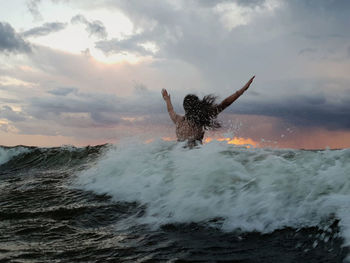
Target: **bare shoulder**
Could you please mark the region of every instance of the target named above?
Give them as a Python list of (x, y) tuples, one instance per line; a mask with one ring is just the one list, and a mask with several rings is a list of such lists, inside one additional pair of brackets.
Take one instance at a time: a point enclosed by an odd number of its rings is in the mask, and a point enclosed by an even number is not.
[(182, 123), (185, 119), (185, 117), (177, 114), (176, 117), (176, 123)]

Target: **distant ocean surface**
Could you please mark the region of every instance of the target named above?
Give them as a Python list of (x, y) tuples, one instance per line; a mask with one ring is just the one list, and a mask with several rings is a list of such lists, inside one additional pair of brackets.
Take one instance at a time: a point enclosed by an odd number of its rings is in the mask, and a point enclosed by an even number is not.
[(350, 226), (350, 149), (316, 151), (251, 148), (236, 147), (222, 142), (211, 142), (191, 150), (184, 148), (182, 144), (158, 140), (151, 143), (123, 142), (113, 145), (78, 148), (69, 146), (53, 148), (21, 147), (0, 147), (0, 262), (260, 262), (349, 262)]

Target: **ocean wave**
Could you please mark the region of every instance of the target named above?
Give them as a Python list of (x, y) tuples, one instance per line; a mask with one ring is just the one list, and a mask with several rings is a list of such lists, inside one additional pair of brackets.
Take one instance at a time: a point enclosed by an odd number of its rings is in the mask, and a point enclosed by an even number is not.
[(26, 153), (30, 151), (31, 150), (27, 147), (18, 146), (16, 147), (8, 147), (0, 146), (0, 165), (1, 165), (7, 162), (13, 158), (14, 157), (23, 153)]
[(139, 220), (154, 226), (159, 226), (170, 223), (211, 222), (220, 222), (219, 227), (225, 231), (239, 230), (248, 232), (255, 231), (266, 233), (289, 227), (297, 229), (316, 226), (326, 231), (335, 220), (339, 220), (340, 230), (348, 246), (350, 239), (350, 149), (312, 151), (251, 148), (249, 149), (236, 147), (222, 142), (212, 142), (191, 150), (184, 148), (182, 144), (171, 142), (157, 141), (148, 144), (135, 142), (121, 143), (108, 149), (95, 164), (78, 175), (75, 185), (80, 188), (112, 196), (116, 201), (136, 202), (145, 207), (145, 213)]
[(41, 168), (46, 169), (53, 168), (62, 169), (75, 167), (76, 169), (80, 165), (82, 165), (96, 158), (104, 149), (108, 147), (107, 145), (80, 147), (68, 146), (45, 148), (21, 146), (9, 147), (0, 146), (0, 171), (7, 172), (13, 170), (17, 171), (23, 169), (36, 169)]

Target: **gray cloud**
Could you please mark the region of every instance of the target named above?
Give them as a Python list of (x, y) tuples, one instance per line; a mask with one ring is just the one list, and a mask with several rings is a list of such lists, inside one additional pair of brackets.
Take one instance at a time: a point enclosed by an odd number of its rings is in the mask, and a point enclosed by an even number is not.
[(77, 88), (71, 87), (58, 87), (60, 88), (56, 88), (48, 91), (48, 93), (50, 93), (54, 95), (61, 96), (65, 96), (73, 92), (77, 92), (78, 90)]
[(64, 113), (80, 113), (103, 112), (113, 112), (117, 111), (116, 105), (117, 101), (115, 97), (106, 95), (98, 94), (94, 94), (95, 96), (88, 94), (80, 94), (80, 96), (68, 97), (62, 98), (62, 96), (33, 98), (30, 101), (30, 108), (28, 108), (29, 112), (34, 116), (39, 119), (45, 119), (48, 112), (53, 113), (57, 115)]
[(239, 5), (246, 6), (258, 6), (262, 5), (265, 1), (266, 0), (196, 0), (197, 4), (200, 5), (206, 6), (213, 7), (219, 4), (226, 3), (235, 3)]
[(60, 31), (66, 28), (67, 24), (65, 23), (55, 22), (51, 22), (53, 23), (45, 23), (41, 26), (33, 28), (22, 33), (21, 35), (24, 37), (38, 37), (47, 35), (51, 33)]
[(11, 107), (5, 105), (0, 108), (0, 118), (3, 118), (13, 122), (19, 122), (27, 120), (23, 113), (19, 112), (17, 112), (13, 111)]
[(0, 101), (3, 103), (20, 103), (21, 101), (17, 99), (12, 99), (4, 98), (0, 98)]
[[(79, 92), (76, 89), (74, 93), (65, 93), (65, 97), (61, 96), (64, 89), (58, 89), (58, 92), (49, 92), (55, 96), (44, 96), (32, 98), (30, 99), (30, 103), (25, 107), (25, 111), (29, 114), (38, 119), (44, 119), (51, 118), (48, 113), (52, 114), (56, 116), (66, 113), (86, 113), (90, 115), (93, 121), (97, 123), (110, 124), (115, 124), (119, 122), (119, 117), (115, 116), (126, 114), (138, 114), (154, 112), (160, 112), (160, 96), (154, 97), (153, 94), (147, 95), (147, 91), (134, 97), (120, 98), (113, 94)], [(158, 106), (152, 106), (156, 100)]]
[[(159, 47), (159, 51), (154, 55), (163, 59), (181, 60), (191, 64), (198, 68), (202, 72), (204, 76), (208, 76), (209, 80), (220, 86), (232, 78), (232, 72), (236, 72), (237, 75), (247, 71), (249, 62), (254, 60), (254, 69), (259, 67), (266, 62), (260, 61), (253, 58), (261, 55), (258, 47), (260, 43), (265, 41), (266, 36), (260, 37), (264, 31), (259, 26), (256, 30), (248, 29), (247, 33), (240, 30), (231, 33), (225, 28), (220, 20), (220, 14), (213, 12), (211, 7), (204, 4), (192, 4), (186, 7), (176, 8), (168, 1), (153, 1), (149, 2), (129, 1), (126, 2), (122, 1), (116, 4), (134, 23), (135, 27), (141, 29), (142, 33), (123, 40), (115, 39), (95, 43), (96, 47), (101, 49), (106, 52), (122, 52), (126, 51), (144, 55), (148, 53), (139, 44), (146, 42), (153, 42)], [(276, 53), (276, 49), (265, 44), (266, 52)], [(153, 8), (156, 4), (157, 8)]]
[[(39, 0), (27, 0), (26, 3), (28, 11), (31, 13), (35, 20), (42, 20), (42, 16), (39, 10), (39, 4), (43, 1)], [(51, 0), (51, 2), (55, 3), (64, 2), (70, 2), (70, 0)]]
[[(350, 32), (347, 28), (349, 14), (348, 1), (331, 1), (327, 0), (313, 1), (311, 5), (303, 1), (281, 1), (275, 11), (270, 11), (264, 7), (265, 1), (194, 1), (189, 4), (173, 6), (170, 1), (132, 1), (100, 1), (101, 5), (109, 5), (120, 9), (131, 19), (136, 29), (140, 29), (141, 33), (122, 40), (118, 39), (113, 39), (96, 43), (96, 47), (106, 52), (132, 52), (143, 55), (148, 54), (139, 44), (149, 41), (155, 43), (159, 48), (159, 52), (153, 55), (157, 58), (172, 60), (180, 60), (189, 63), (199, 69), (210, 84), (217, 86), (227, 86), (228, 83), (239, 84), (239, 82), (233, 80), (243, 75), (249, 77), (250, 74), (255, 74), (269, 78), (283, 68), (288, 68), (289, 63), (300, 63), (300, 72), (302, 76), (306, 73), (304, 69), (306, 63), (298, 62), (294, 57), (306, 47), (318, 51), (316, 55), (326, 60), (341, 57), (346, 52), (343, 46), (346, 40), (350, 38)], [(248, 24), (235, 27), (229, 31), (223, 24), (221, 14), (214, 10), (216, 4), (234, 2), (243, 5), (251, 11), (251, 16)], [(332, 55), (328, 54), (330, 49), (336, 52)], [(308, 38), (311, 34), (318, 38)], [(257, 11), (256, 6), (260, 7), (262, 11)], [(265, 67), (268, 60), (269, 67)], [(247, 14), (246, 9), (243, 15)], [(307, 55), (304, 59), (308, 59)]]
[(27, 6), (28, 10), (32, 15), (35, 19), (42, 19), (42, 17), (38, 9), (38, 5), (40, 4), (41, 0), (28, 0), (27, 2)]
[(116, 113), (100, 112), (91, 112), (90, 115), (92, 119), (92, 120), (101, 125), (108, 126), (114, 126), (122, 122), (122, 120)]
[[(156, 113), (163, 113), (163, 103), (159, 92), (156, 93), (149, 90), (142, 84), (135, 84), (135, 95), (127, 97), (119, 97), (113, 94), (100, 93), (96, 92), (82, 92), (76, 88), (66, 87), (56, 88), (48, 91), (48, 93), (40, 93), (40, 96), (32, 96), (31, 93), (27, 94), (28, 87), (21, 87), (22, 91), (19, 96), (23, 100), (12, 102), (21, 107), (21, 112), (14, 112), (11, 107), (5, 106), (0, 109), (0, 117), (9, 121), (24, 134), (43, 134), (35, 126), (40, 123), (44, 124), (46, 121), (50, 126), (54, 125), (59, 131), (65, 127), (70, 127), (70, 129), (81, 128), (116, 127), (120, 125), (128, 126), (137, 124), (148, 125), (144, 120)], [(54, 129), (48, 129), (44, 135), (53, 135)], [(29, 123), (25, 124), (19, 122), (31, 119)]]
[(309, 38), (314, 41), (327, 40), (335, 40), (344, 41), (344, 38), (350, 38), (350, 33), (347, 29), (350, 6), (350, 2), (346, 0), (333, 1), (329, 0), (319, 0), (321, 1), (313, 0), (310, 1), (296, 0), (294, 1), (286, 1), (286, 10), (288, 10), (287, 19), (291, 19), (294, 18), (294, 26), (290, 27), (297, 29), (298, 34)]
[(5, 22), (0, 22), (0, 52), (11, 53), (9, 52), (20, 53), (27, 53), (31, 51), (31, 49), (30, 44), (23, 40), (15, 31), (10, 24), (9, 24)]
[(76, 15), (71, 19), (71, 23), (75, 24), (77, 23), (81, 23), (85, 25), (86, 25), (86, 30), (89, 34), (91, 36), (95, 36), (101, 39), (107, 38), (108, 35), (105, 27), (101, 21), (97, 20), (95, 20), (91, 22), (86, 19), (83, 15)]
[(302, 55), (310, 53), (314, 53), (318, 51), (317, 50), (316, 48), (305, 48), (301, 49), (298, 53), (298, 55)]
[(350, 120), (349, 116), (350, 108), (350, 100), (345, 103), (337, 104), (328, 103), (316, 104), (309, 103), (310, 99), (306, 98), (291, 98), (287, 101), (283, 101), (283, 103), (278, 103), (274, 102), (263, 104), (257, 104), (252, 108), (248, 109), (249, 105), (245, 105), (245, 110), (240, 110), (241, 113), (248, 114), (252, 114), (269, 116), (281, 118), (286, 122), (301, 127), (322, 127), (331, 130), (350, 130)]
[(123, 53), (128, 52), (140, 55), (153, 55), (153, 52), (149, 51), (141, 45), (146, 41), (151, 40), (149, 39), (148, 39), (144, 36), (140, 34), (141, 35), (135, 35), (129, 38), (122, 40), (115, 39), (96, 42), (95, 47), (101, 49), (103, 52), (108, 53)]

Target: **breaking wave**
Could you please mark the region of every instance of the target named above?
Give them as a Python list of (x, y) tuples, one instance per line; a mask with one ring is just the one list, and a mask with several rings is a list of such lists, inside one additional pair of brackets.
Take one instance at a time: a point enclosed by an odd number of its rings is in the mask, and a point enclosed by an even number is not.
[(98, 161), (79, 174), (75, 183), (76, 187), (102, 194), (108, 194), (118, 201), (135, 202), (146, 208), (144, 213), (138, 220), (142, 223), (158, 226), (171, 223), (189, 223), (193, 222), (214, 225), (225, 231), (257, 231), (264, 233), (289, 227), (296, 229), (316, 226), (326, 232), (337, 219), (347, 246), (350, 240), (350, 149), (317, 151), (280, 149), (242, 148), (215, 141), (191, 150), (184, 148), (182, 144), (162, 141), (156, 141), (148, 144), (131, 142), (108, 147), (106, 151), (100, 155)]
[(73, 146), (67, 146), (47, 148), (31, 147), (24, 146), (8, 147), (0, 146), (0, 172), (18, 171), (24, 169), (54, 169), (63, 170), (69, 168), (80, 168), (94, 159), (108, 146), (106, 145), (101, 145), (99, 146), (78, 148)]

